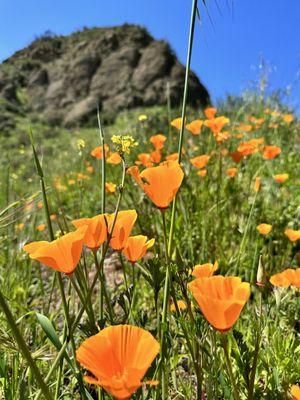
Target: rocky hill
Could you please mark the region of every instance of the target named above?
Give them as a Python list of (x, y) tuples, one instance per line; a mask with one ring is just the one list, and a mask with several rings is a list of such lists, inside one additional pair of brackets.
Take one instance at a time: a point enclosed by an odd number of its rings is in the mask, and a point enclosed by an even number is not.
[[(50, 123), (65, 126), (72, 126), (87, 123), (94, 114), (98, 103), (103, 116), (111, 119), (118, 111), (136, 107), (166, 104), (166, 86), (169, 81), (170, 94), (172, 105), (179, 105), (182, 97), (185, 69), (166, 42), (155, 40), (145, 29), (135, 25), (126, 25), (120, 27), (84, 29), (67, 36), (44, 35), (0, 64), (0, 131), (13, 125), (13, 115), (24, 115)], [(209, 94), (196, 75), (191, 73), (189, 84), (189, 104), (196, 106), (206, 106), (209, 102)]]

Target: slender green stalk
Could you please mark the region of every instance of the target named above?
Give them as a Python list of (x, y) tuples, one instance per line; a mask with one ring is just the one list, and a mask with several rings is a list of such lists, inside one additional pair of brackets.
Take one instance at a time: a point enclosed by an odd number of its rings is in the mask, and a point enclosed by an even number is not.
[[(89, 303), (85, 308), (87, 314), (89, 318), (92, 328), (95, 329), (96, 325), (95, 318), (92, 306), (92, 304), (89, 300)], [(83, 295), (73, 276), (69, 276), (70, 281), (82, 304), (86, 303)]]
[(124, 261), (122, 255), (121, 251), (120, 253), (119, 251), (119, 257), (123, 273), (125, 286), (126, 291), (128, 292), (129, 287), (128, 286), (126, 270)]
[[(100, 279), (102, 273), (104, 277), (103, 270), (104, 262), (107, 251), (109, 247), (110, 241), (112, 237), (117, 218), (122, 198), (123, 194), (125, 179), (126, 169), (126, 165), (124, 160), (122, 157), (122, 163), (123, 169), (121, 183), (119, 187), (119, 194), (117, 202), (115, 209), (114, 217), (112, 225), (111, 230), (108, 235), (108, 239), (103, 249), (102, 256), (100, 262), (98, 262), (97, 257), (95, 261), (97, 270), (91, 285), (88, 291), (86, 300), (78, 313), (76, 319), (73, 324), (72, 332), (75, 328), (79, 322), (81, 317), (88, 302), (88, 297), (92, 295), (94, 289), (100, 275)], [(108, 310), (110, 310), (111, 304), (107, 295), (107, 302)], [(111, 314), (111, 319), (113, 322), (113, 317)]]
[(167, 108), (168, 124), (168, 129), (169, 145), (169, 149), (170, 149), (173, 143), (173, 139), (171, 125), (172, 116), (171, 115), (171, 103), (170, 86), (170, 82), (167, 82), (166, 89)]
[(248, 400), (253, 400), (254, 396), (254, 388), (256, 372), (258, 360), (258, 357), (261, 343), (262, 329), (262, 289), (260, 289), (259, 310), (259, 324), (258, 329), (256, 335), (256, 340), (252, 366), (250, 374), (248, 392)]
[(54, 400), (57, 400), (59, 397), (59, 393), (61, 382), (62, 375), (63, 363), (63, 361), (65, 360), (61, 359), (58, 371), (56, 380), (56, 384)]
[(27, 362), (33, 374), (40, 389), (44, 396), (48, 400), (52, 400), (52, 397), (48, 388), (42, 376), (41, 375), (37, 366), (31, 355), (30, 351), (27, 346), (23, 337), (16, 323), (12, 313), (0, 289), (0, 305), (6, 317), (8, 323), (11, 329), (11, 331), (15, 338), (19, 348)]
[[(191, 12), (190, 24), (189, 35), (187, 56), (186, 65), (185, 78), (183, 98), (182, 111), (181, 118), (182, 118), (179, 138), (178, 149), (178, 162), (181, 163), (182, 154), (183, 140), (185, 123), (186, 113), (186, 109), (188, 94), (188, 85), (192, 52), (194, 37), (195, 24), (197, 13), (197, 8), (198, 0), (193, 0)], [(174, 231), (175, 218), (177, 193), (173, 201), (172, 208), (171, 223), (170, 228), (169, 241), (168, 248), (169, 248), (168, 252), (169, 256), (171, 254)]]
[[(30, 139), (33, 152), (36, 169), (38, 175), (40, 179), (44, 210), (50, 239), (52, 242), (55, 238), (54, 235), (50, 216), (50, 212), (47, 198), (43, 171), (38, 158), (34, 145), (32, 132), (30, 129)], [(61, 274), (58, 272), (56, 272), (63, 308), (64, 313), (65, 321), (70, 337), (74, 359), (77, 366), (79, 368), (78, 364), (76, 361), (76, 348), (74, 338), (70, 331), (71, 327), (69, 311), (64, 290), (64, 286)], [(81, 375), (78, 375), (77, 378), (81, 393), (85, 400), (86, 396)]]
[[(95, 254), (94, 252), (94, 258), (97, 271), (99, 274), (101, 285), (101, 290), (104, 296), (106, 303), (108, 311), (110, 322), (113, 323), (114, 319), (114, 314), (108, 294), (106, 286), (106, 281), (105, 276), (103, 270), (104, 262), (104, 258), (102, 258), (100, 263), (99, 263), (96, 252)], [(106, 250), (104, 254), (106, 254)]]
[(160, 335), (161, 357), (161, 372), (162, 400), (166, 399), (168, 395), (168, 376), (165, 363), (164, 363), (166, 356), (165, 333), (167, 329), (167, 325), (169, 305), (170, 291), (169, 287), (170, 275), (170, 267), (168, 251), (168, 245), (166, 229), (166, 225), (165, 212), (161, 211), (163, 226), (163, 232), (165, 248), (166, 265), (166, 269), (164, 290), (163, 301), (162, 320), (160, 326)]
[[(45, 383), (49, 383), (50, 379), (52, 375), (56, 369), (61, 360), (61, 359), (64, 355), (66, 348), (69, 342), (67, 341), (65, 341), (56, 357), (45, 379)], [(41, 394), (41, 390), (39, 390), (34, 398), (34, 400), (38, 400), (39, 399)]]
[(105, 189), (106, 177), (106, 161), (105, 148), (104, 133), (101, 122), (100, 115), (99, 106), (97, 110), (98, 127), (99, 129), (100, 143), (102, 147), (102, 156), (101, 167), (102, 171), (101, 182), (101, 213), (103, 214), (105, 213), (106, 205), (106, 193)]
[(254, 206), (255, 206), (258, 193), (256, 193), (250, 210), (246, 225), (241, 243), (241, 245), (240, 245), (237, 257), (237, 261), (235, 265), (234, 271), (234, 275), (236, 275), (239, 268), (241, 256), (243, 252), (246, 241), (246, 239), (248, 231), (250, 224), (251, 218), (254, 211)]
[(228, 334), (225, 333), (221, 334), (221, 342), (224, 352), (226, 365), (232, 387), (233, 392), (233, 396), (235, 400), (240, 400), (240, 398), (233, 372), (231, 360), (228, 349), (228, 340), (227, 335)]

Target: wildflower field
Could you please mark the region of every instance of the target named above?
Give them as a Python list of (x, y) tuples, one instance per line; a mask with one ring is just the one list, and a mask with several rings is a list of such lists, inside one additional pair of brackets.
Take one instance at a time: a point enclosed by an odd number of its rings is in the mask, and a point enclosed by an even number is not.
[(300, 178), (300, 120), (274, 96), (263, 96), (259, 93), (225, 101), (217, 107), (196, 110), (186, 107), (189, 67), (195, 10), (193, 10), (188, 50), (186, 82), (182, 109), (173, 109), (166, 100), (166, 106), (122, 112), (113, 125), (105, 126), (98, 112), (98, 127), (70, 132), (59, 128), (51, 138), (43, 134), (51, 128), (19, 119), (20, 131), (27, 125), (28, 136), (22, 146), (2, 139), (0, 210), (0, 344), (0, 394), (3, 399), (118, 399), (192, 399), (241, 399), (300, 399), (299, 289), (300, 285)]

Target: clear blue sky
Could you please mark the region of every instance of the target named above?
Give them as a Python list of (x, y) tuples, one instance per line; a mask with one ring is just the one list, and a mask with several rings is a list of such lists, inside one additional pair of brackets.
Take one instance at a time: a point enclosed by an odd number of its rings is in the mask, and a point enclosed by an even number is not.
[[(300, 0), (206, 0), (211, 20), (201, 6), (202, 23), (197, 25), (192, 66), (209, 89), (214, 99), (223, 97), (228, 93), (240, 93), (243, 89), (251, 87), (251, 83), (258, 78), (261, 55), (271, 68), (270, 83), (272, 89), (285, 89), (289, 84), (294, 87), (289, 100), (290, 104), (300, 110), (300, 84), (295, 82), (300, 69)], [(67, 34), (83, 27), (119, 25), (125, 22), (143, 24), (155, 38), (168, 40), (182, 62), (185, 61), (190, 10), (192, 0), (0, 0), (0, 61), (8, 57), (15, 51), (30, 43), (35, 37), (48, 30), (58, 34)]]

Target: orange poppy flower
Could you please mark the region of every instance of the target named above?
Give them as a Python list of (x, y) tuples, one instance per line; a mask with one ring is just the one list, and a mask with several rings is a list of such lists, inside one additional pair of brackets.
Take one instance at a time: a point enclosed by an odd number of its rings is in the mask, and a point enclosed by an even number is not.
[(112, 194), (116, 192), (116, 186), (117, 188), (116, 184), (115, 184), (111, 182), (106, 182), (105, 185), (105, 189), (107, 193)]
[(41, 224), (39, 225), (38, 225), (36, 229), (41, 232), (45, 230), (46, 226), (45, 224)]
[(253, 116), (249, 116), (248, 119), (250, 122), (254, 123), (254, 124), (259, 126), (263, 124), (264, 120), (264, 118), (257, 118)]
[(122, 160), (121, 157), (118, 152), (112, 152), (114, 153), (109, 153), (111, 154), (107, 157), (106, 162), (110, 164), (114, 164), (116, 165), (120, 163), (121, 163)]
[(76, 268), (81, 256), (86, 227), (81, 227), (75, 231), (67, 234), (51, 242), (45, 241), (32, 242), (24, 246), (23, 250), (29, 254), (30, 258), (38, 261), (60, 272), (70, 275), (73, 273)]
[(179, 130), (181, 129), (182, 119), (180, 116), (179, 118), (173, 119), (170, 124), (172, 125), (170, 126), (172, 126)]
[(290, 123), (294, 120), (294, 118), (293, 114), (285, 114), (283, 117), (283, 121), (289, 124)]
[(167, 140), (166, 136), (165, 136), (162, 134), (158, 134), (153, 136), (150, 138), (150, 141), (153, 145), (156, 150), (160, 150), (163, 149), (165, 141)]
[(228, 176), (232, 178), (236, 176), (238, 169), (239, 168), (232, 167), (234, 168), (230, 168), (225, 171), (225, 172)]
[(260, 177), (256, 177), (254, 182), (254, 186), (253, 189), (256, 194), (260, 189), (261, 183), (261, 179)]
[(24, 229), (25, 225), (24, 223), (18, 223), (20, 224), (16, 224), (15, 227), (18, 231), (22, 231)]
[(217, 143), (222, 143), (230, 138), (231, 135), (230, 132), (226, 131), (222, 131), (224, 132), (219, 132), (215, 134), (214, 133), (214, 137)]
[(226, 124), (227, 124), (231, 121), (229, 119), (223, 116), (220, 116), (220, 117), (209, 119), (204, 121), (204, 125), (210, 129), (213, 134), (218, 134)]
[(266, 235), (271, 232), (272, 228), (272, 225), (264, 223), (260, 224), (256, 227), (259, 233), (263, 235)]
[(139, 327), (127, 325), (116, 325), (105, 328), (97, 334), (85, 340), (77, 350), (76, 355), (78, 361), (82, 366), (93, 374), (93, 376), (85, 376), (85, 380), (89, 383), (102, 387), (117, 400), (126, 400), (130, 398), (136, 390), (142, 386), (142, 380), (151, 364), (159, 352), (159, 343), (150, 333)]
[[(92, 150), (90, 154), (94, 157), (98, 159), (102, 159), (103, 157), (103, 151), (102, 146), (98, 146)], [(109, 146), (106, 144), (104, 144), (105, 156), (106, 157), (107, 157), (109, 150)]]
[(234, 136), (238, 139), (242, 139), (244, 137), (244, 133), (239, 133)]
[(197, 119), (186, 125), (186, 129), (194, 135), (199, 135), (201, 133), (201, 129), (203, 124), (203, 121), (199, 119)]
[(204, 316), (211, 325), (218, 331), (223, 332), (230, 330), (237, 320), (244, 306), (248, 300), (250, 295), (250, 287), (249, 283), (243, 282), (237, 277), (226, 277), (220, 275), (216, 276), (198, 278), (189, 283), (188, 286), (197, 302)]
[(173, 153), (165, 157), (166, 161), (178, 161), (178, 153)]
[(92, 174), (94, 171), (94, 170), (93, 166), (87, 166), (86, 169), (88, 173)]
[[(119, 251), (123, 250), (130, 235), (135, 222), (137, 218), (137, 214), (135, 210), (125, 210), (118, 212), (111, 239), (109, 245), (115, 250)], [(107, 214), (106, 217), (109, 232), (111, 232), (113, 222), (115, 214)]]
[(152, 166), (151, 158), (150, 154), (146, 153), (142, 153), (138, 155), (138, 161), (135, 162), (136, 165), (142, 165), (146, 167)]
[(252, 129), (253, 128), (252, 125), (246, 124), (241, 123), (238, 127), (238, 131), (239, 130), (243, 132), (250, 132)]
[(235, 151), (231, 153), (230, 152), (230, 156), (235, 163), (239, 163), (243, 158), (244, 157), (243, 154), (242, 154), (237, 150)]
[(205, 168), (210, 158), (210, 156), (206, 154), (204, 154), (190, 159), (190, 163), (194, 166), (199, 169), (201, 169)]
[(95, 216), (91, 218), (83, 218), (71, 221), (72, 223), (77, 229), (83, 226), (87, 227), (83, 241), (83, 242), (89, 249), (95, 250), (99, 248), (107, 239), (107, 226), (104, 214), (100, 214)]
[(83, 180), (87, 180), (91, 178), (90, 177), (82, 173), (78, 173), (77, 176), (77, 180), (79, 181)]
[(217, 112), (217, 109), (213, 107), (209, 107), (204, 110), (204, 113), (207, 119), (213, 119), (215, 116)]
[(292, 400), (300, 400), (300, 387), (297, 385), (292, 385), (291, 390)]
[(283, 183), (289, 178), (289, 174), (285, 173), (281, 174), (277, 174), (273, 176), (274, 180), (278, 183)]
[(264, 142), (264, 138), (259, 138), (255, 139), (252, 139), (248, 141), (243, 142), (238, 146), (237, 151), (244, 156), (247, 156), (252, 154), (258, 152), (259, 148), (260, 145)]
[(197, 278), (209, 277), (213, 275), (214, 273), (218, 268), (218, 261), (214, 261), (216, 262), (214, 264), (210, 263), (200, 264), (195, 265), (193, 271), (192, 270), (192, 275)]
[(300, 239), (300, 230), (295, 230), (288, 228), (287, 228), (284, 233), (288, 238), (291, 242), (294, 242)]
[(207, 174), (207, 170), (205, 169), (202, 169), (196, 173), (202, 178), (206, 178), (205, 177)]
[(270, 279), (270, 281), (273, 286), (284, 287), (293, 286), (299, 288), (300, 288), (300, 268), (294, 269), (289, 268), (277, 274), (273, 275)]
[(184, 175), (182, 169), (178, 163), (173, 161), (168, 161), (156, 167), (148, 168), (139, 173), (138, 167), (130, 167), (127, 171), (136, 181), (156, 206), (162, 210), (167, 208), (174, 198), (182, 182)]
[[(178, 300), (176, 303), (179, 309), (180, 310), (184, 310), (186, 309), (186, 305), (184, 301), (182, 300)], [(170, 310), (171, 312), (175, 312), (176, 311), (176, 307), (174, 303), (172, 302), (170, 306)]]
[(148, 240), (147, 236), (139, 235), (135, 236), (133, 236), (129, 237), (123, 250), (123, 253), (127, 259), (129, 261), (133, 264), (134, 264), (146, 254), (147, 250), (153, 246), (155, 242), (155, 239)]
[(151, 161), (156, 164), (160, 163), (162, 156), (161, 152), (158, 150), (151, 152), (150, 157)]
[(281, 148), (277, 146), (264, 146), (263, 151), (263, 158), (266, 159), (272, 159), (279, 155), (281, 152)]

